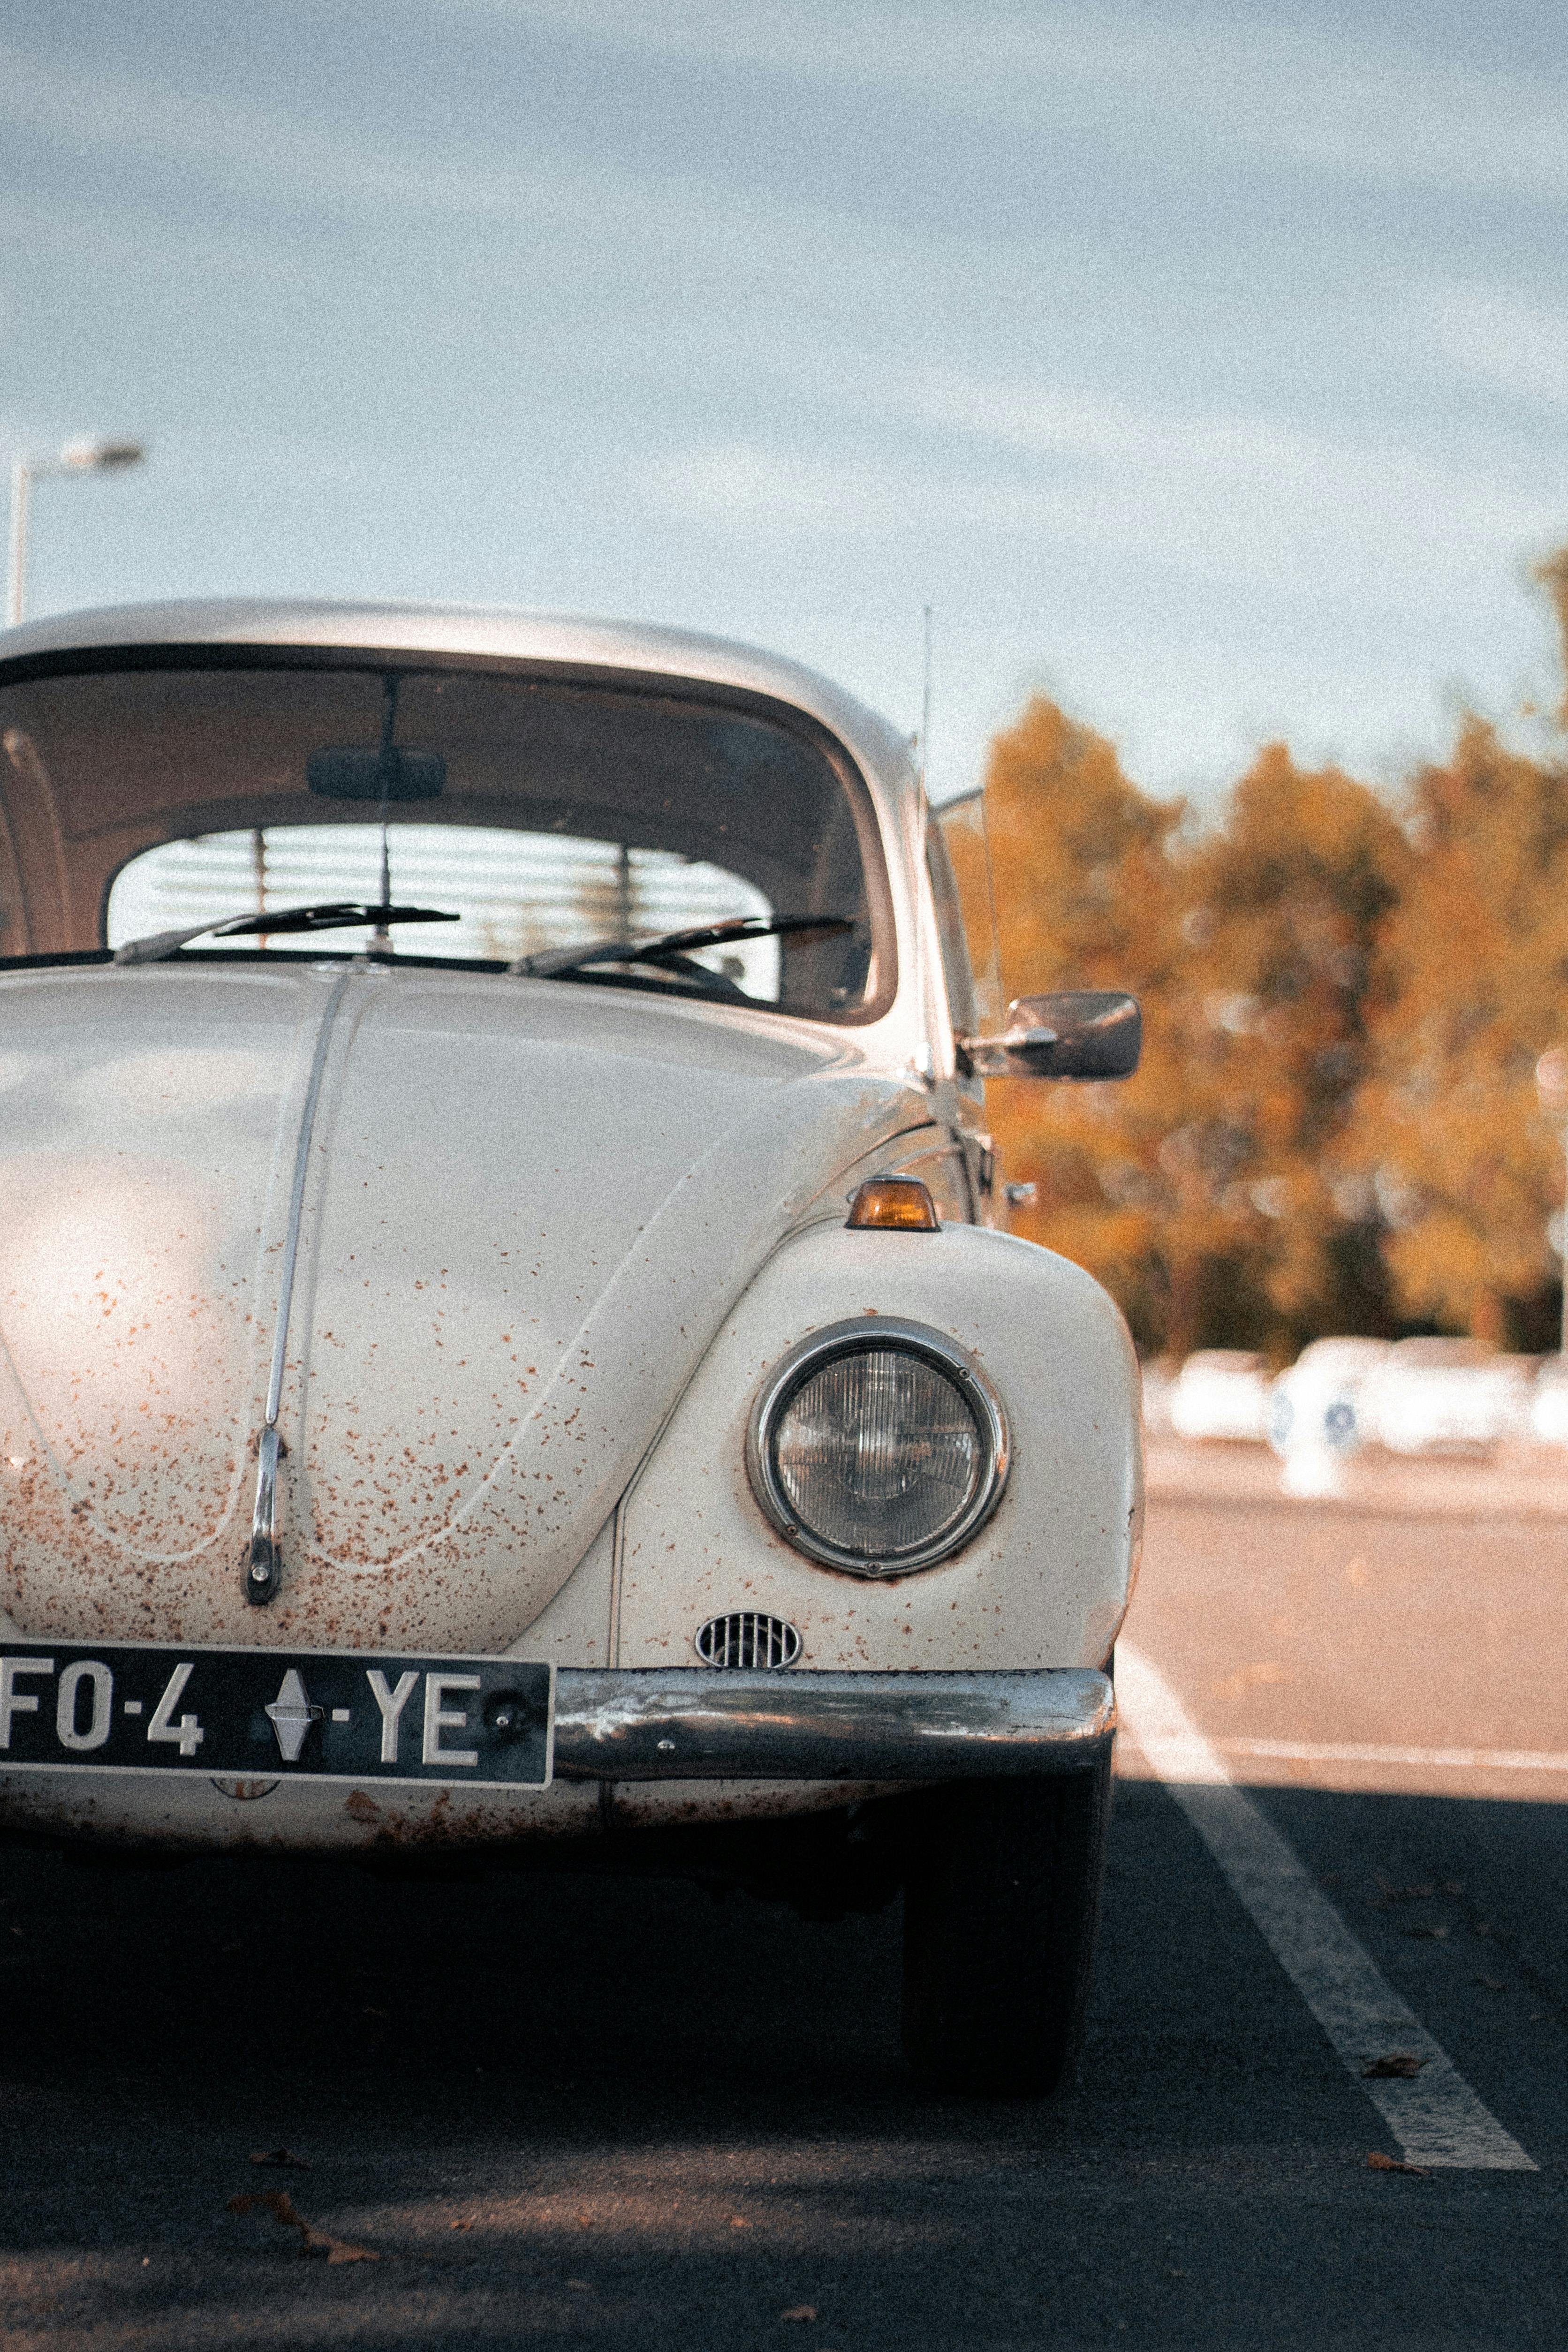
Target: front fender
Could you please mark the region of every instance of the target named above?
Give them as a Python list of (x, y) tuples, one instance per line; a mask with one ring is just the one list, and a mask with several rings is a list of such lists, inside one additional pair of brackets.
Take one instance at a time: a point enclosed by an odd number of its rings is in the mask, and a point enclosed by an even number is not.
[[(801, 1665), (825, 1670), (946, 1670), (1100, 1666), (1108, 1657), (1130, 1597), (1142, 1531), (1139, 1373), (1124, 1322), (1111, 1299), (1080, 1267), (1035, 1244), (989, 1230), (953, 1223), (931, 1235), (816, 1227), (785, 1244), (751, 1283), (709, 1350), (623, 1505), (616, 1662), (634, 1666), (689, 1664), (697, 1628), (716, 1613), (759, 1609), (789, 1620), (802, 1634)], [(887, 1581), (869, 1580), (806, 1560), (766, 1520), (752, 1492), (744, 1462), (747, 1423), (757, 1391), (784, 1353), (813, 1331), (848, 1318), (899, 1315), (932, 1327), (973, 1354), (1000, 1394), (1010, 1423), (1013, 1465), (999, 1507), (965, 1548), (932, 1568)]]

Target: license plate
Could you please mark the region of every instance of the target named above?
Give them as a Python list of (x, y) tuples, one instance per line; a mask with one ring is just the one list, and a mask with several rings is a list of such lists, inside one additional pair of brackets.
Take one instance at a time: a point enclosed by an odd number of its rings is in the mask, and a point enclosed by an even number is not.
[(424, 1782), (496, 1788), (549, 1785), (552, 1767), (554, 1667), (485, 1657), (416, 1657), (365, 1654), (32, 1642), (0, 1646), (0, 1769), (199, 1772), (205, 1775)]

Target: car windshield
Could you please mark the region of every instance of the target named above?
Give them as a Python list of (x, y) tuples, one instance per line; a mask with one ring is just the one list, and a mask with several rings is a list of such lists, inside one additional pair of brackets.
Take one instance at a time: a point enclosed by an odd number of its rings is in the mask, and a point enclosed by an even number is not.
[[(769, 699), (680, 684), (646, 686), (413, 660), (227, 660), (34, 677), (0, 690), (0, 863), (9, 836), (19, 872), (0, 878), (0, 948), (12, 956), (82, 951), (325, 902), (439, 910), (456, 921), (389, 929), (393, 956), (707, 996), (824, 1020), (868, 1019), (885, 1004), (893, 981), (885, 880), (868, 796), (844, 752), (815, 722)], [(369, 921), (305, 940), (295, 930), (195, 940), (183, 952), (232, 955), (354, 954), (378, 943)], [(745, 925), (744, 932), (638, 961), (637, 950), (678, 935)]]

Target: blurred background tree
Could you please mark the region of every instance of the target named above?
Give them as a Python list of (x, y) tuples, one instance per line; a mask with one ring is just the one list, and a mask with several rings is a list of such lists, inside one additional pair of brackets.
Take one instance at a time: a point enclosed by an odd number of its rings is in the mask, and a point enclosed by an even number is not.
[(1184, 832), (1181, 805), (1152, 802), (1124, 777), (1110, 745), (1038, 699), (994, 746), (987, 788), (1007, 991), (1068, 985), (1129, 985), (1145, 1003), (1144, 1066), (1127, 1086), (1054, 1088), (1003, 1081), (994, 1088), (993, 1114), (1007, 1171), (1034, 1179), (1039, 1196), (1019, 1227), (1089, 1266), (1121, 1297), (1142, 1346), (1183, 1353), (1201, 1344), (1253, 1344), (1287, 1356), (1317, 1328), (1383, 1328), (1390, 1318), (1368, 1184), (1338, 1159), (1365, 1056), (1365, 1010), (1375, 984), (1377, 925), (1396, 898), (1408, 853), (1395, 820), (1370, 791), (1335, 772), (1300, 772), (1281, 747), (1268, 748), (1233, 793), (1222, 828), (1208, 836)]
[[(1182, 1355), (1199, 1345), (1255, 1346), (1283, 1361), (1316, 1335), (1445, 1328), (1513, 1345), (1552, 1346), (1561, 1289), (1546, 1222), (1563, 1199), (1561, 1139), (1538, 1108), (1532, 1072), (1542, 1047), (1568, 1042), (1568, 769), (1508, 750), (1488, 724), (1467, 718), (1449, 761), (1417, 773), (1402, 811), (1339, 770), (1300, 770), (1283, 745), (1268, 746), (1233, 791), (1216, 825), (1198, 829), (1181, 803), (1153, 801), (1125, 775), (1111, 744), (1038, 696), (993, 744), (986, 790), (1005, 995), (1073, 985), (1132, 988), (1146, 1008), (1145, 1064), (1127, 1085), (1078, 1087), (994, 1081), (987, 1094), (1005, 1177), (1034, 1181), (1038, 1195), (1014, 1226), (1090, 1268), (1121, 1301), (1142, 1349)], [(1568, 633), (1568, 551), (1541, 573)]]
[(1388, 919), (1381, 943), (1386, 980), (1373, 1015), (1372, 1063), (1359, 1097), (1348, 1154), (1370, 1175), (1386, 1229), (1384, 1251), (1403, 1309), (1496, 1343), (1552, 1344), (1555, 1264), (1545, 1235), (1549, 1213), (1562, 1202), (1562, 1141), (1538, 1106), (1533, 1067), (1542, 1049), (1568, 1036), (1568, 773), (1504, 749), (1491, 727), (1468, 719), (1448, 763), (1422, 770), (1412, 786), (1413, 856), (1405, 894)]
[[(1012, 1219), (1016, 1229), (1085, 1265), (1119, 1297), (1142, 1344), (1152, 1345), (1167, 1319), (1168, 1190), (1158, 1158), (1166, 1137), (1182, 1124), (1185, 1097), (1179, 1041), (1170, 1014), (1182, 963), (1181, 900), (1171, 845), (1184, 805), (1153, 801), (1125, 777), (1112, 745), (1037, 696), (993, 746), (986, 777), (986, 815), (995, 880), (1003, 988), (1006, 996), (1070, 986), (1128, 987), (1143, 1000), (1146, 1040), (1142, 1067), (1126, 1085), (1061, 1087), (997, 1080), (987, 1090), (1003, 1174), (1036, 1182), (1039, 1198)], [(1193, 1273), (1200, 1280), (1205, 1254), (1200, 1238)]]
[(1200, 1168), (1229, 1230), (1237, 1282), (1226, 1296), (1223, 1334), (1289, 1359), (1310, 1338), (1326, 1332), (1389, 1329), (1393, 1312), (1377, 1242), (1376, 1200), (1346, 1147), (1353, 1106), (1367, 1064), (1367, 1022), (1384, 988), (1379, 931), (1405, 887), (1410, 851), (1394, 816), (1370, 790), (1335, 770), (1301, 771), (1278, 744), (1266, 748), (1233, 793), (1220, 830), (1197, 840), (1183, 861), (1188, 955), (1181, 997), (1194, 1127), (1167, 1139), (1163, 1157)]

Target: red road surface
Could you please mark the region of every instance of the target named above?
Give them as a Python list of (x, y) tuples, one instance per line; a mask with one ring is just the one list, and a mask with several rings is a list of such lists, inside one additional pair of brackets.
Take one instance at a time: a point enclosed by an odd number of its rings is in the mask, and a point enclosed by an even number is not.
[[(1330, 1789), (1561, 1802), (1568, 1800), (1568, 1485), (1561, 1470), (1519, 1458), (1493, 1466), (1442, 1463), (1358, 1467), (1346, 1501), (1300, 1503), (1279, 1495), (1277, 1465), (1260, 1449), (1192, 1447), (1153, 1454), (1145, 1559), (1125, 1635), (1161, 1669), (1238, 1780)], [(1121, 1765), (1128, 1778), (1148, 1773), (1132, 1737), (1123, 1738)], [(1396, 1751), (1382, 1760), (1331, 1752), (1347, 1747)], [(1451, 1750), (1470, 1751), (1477, 1760), (1438, 1760)], [(1269, 1755), (1270, 1744), (1317, 1752)]]

